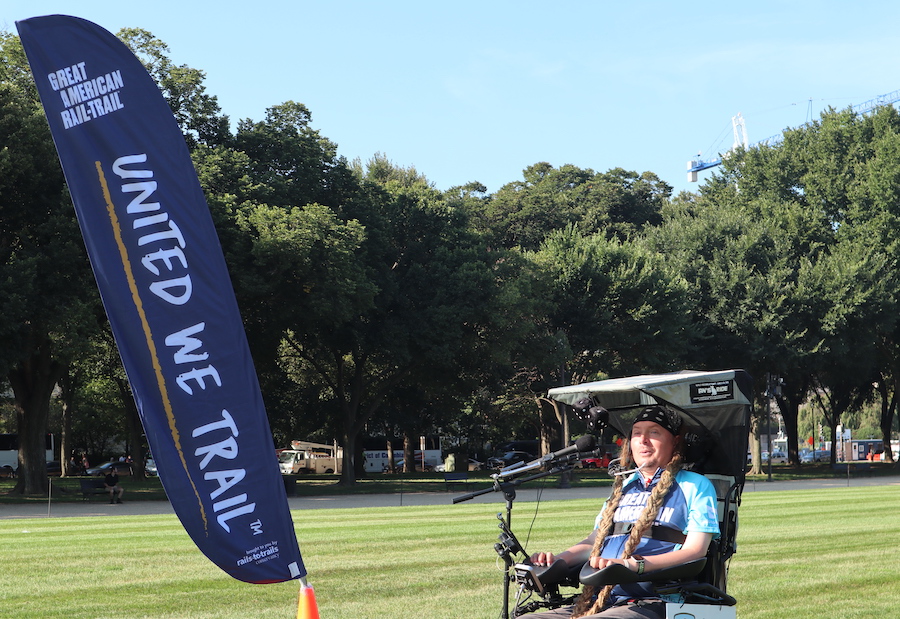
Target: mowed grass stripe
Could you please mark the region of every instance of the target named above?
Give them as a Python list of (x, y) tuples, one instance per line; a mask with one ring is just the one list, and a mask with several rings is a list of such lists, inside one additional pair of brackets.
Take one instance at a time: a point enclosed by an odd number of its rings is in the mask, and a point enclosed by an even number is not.
[[(0, 616), (20, 618), (64, 617), (69, 618), (144, 617), (213, 618), (274, 617), (294, 619), (297, 584), (249, 585), (231, 579), (200, 554), (174, 516), (112, 517), (0, 520), (0, 542), (5, 550), (0, 591)], [(401, 613), (431, 619), (456, 618), (493, 619), (499, 616), (503, 576), (493, 547), (499, 533), (496, 516), (503, 504), (449, 504), (442, 506), (293, 511), (298, 537), (323, 619), (374, 619)], [(729, 590), (739, 600), (738, 617), (745, 619), (803, 616), (837, 618), (900, 617), (899, 564), (892, 556), (900, 538), (899, 486), (746, 493), (740, 512), (739, 549), (731, 564)], [(512, 528), (530, 550), (561, 550), (587, 533), (608, 489), (598, 489), (598, 499), (541, 503), (535, 519), (535, 503), (516, 503)]]

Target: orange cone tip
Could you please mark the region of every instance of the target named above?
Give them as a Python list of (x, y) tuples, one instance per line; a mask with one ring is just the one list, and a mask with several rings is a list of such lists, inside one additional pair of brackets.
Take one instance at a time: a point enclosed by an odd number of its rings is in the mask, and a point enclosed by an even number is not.
[(299, 592), (298, 604), (297, 619), (320, 619), (314, 591), (312, 586), (302, 586)]

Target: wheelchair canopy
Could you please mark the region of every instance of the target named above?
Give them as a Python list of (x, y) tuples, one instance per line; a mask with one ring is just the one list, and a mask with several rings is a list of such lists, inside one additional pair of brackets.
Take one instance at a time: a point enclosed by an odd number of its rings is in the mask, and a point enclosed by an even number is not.
[(701, 371), (687, 370), (673, 373), (646, 375), (611, 379), (549, 389), (549, 397), (572, 406), (582, 405), (585, 399), (609, 412), (608, 423), (624, 436), (628, 435), (634, 418), (643, 407), (654, 405), (664, 405), (680, 413), (686, 426), (688, 449), (686, 461), (695, 463), (698, 472), (731, 476), (741, 488), (744, 482), (750, 413), (752, 406), (752, 379), (745, 370), (735, 369), (718, 371)]

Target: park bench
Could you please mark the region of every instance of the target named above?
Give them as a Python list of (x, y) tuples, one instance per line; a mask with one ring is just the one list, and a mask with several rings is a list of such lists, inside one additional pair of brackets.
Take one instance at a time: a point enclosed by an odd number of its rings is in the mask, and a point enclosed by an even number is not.
[(98, 494), (109, 494), (102, 479), (80, 479), (80, 486), (82, 494), (84, 500), (88, 500), (92, 496)]
[(853, 462), (839, 462), (832, 465), (833, 469), (838, 472), (855, 473), (871, 473), (871, 463), (866, 461), (855, 461)]
[(468, 486), (468, 472), (444, 472), (444, 480), (448, 491), (452, 490), (451, 489), (451, 484), (456, 483), (462, 483), (466, 489)]

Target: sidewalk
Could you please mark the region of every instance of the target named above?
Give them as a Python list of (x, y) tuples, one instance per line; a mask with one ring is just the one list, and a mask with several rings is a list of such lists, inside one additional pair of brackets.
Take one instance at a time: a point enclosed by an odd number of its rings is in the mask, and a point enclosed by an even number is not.
[[(98, 499), (85, 501), (56, 503), (0, 504), (0, 519), (62, 517), (175, 514), (169, 501), (128, 501), (126, 495), (122, 504), (110, 504), (105, 500)], [(387, 507), (441, 505), (452, 505), (453, 498), (465, 494), (465, 492), (425, 492), (421, 493), (331, 495), (312, 497), (288, 497), (290, 510), (331, 509), (362, 507)], [(596, 488), (559, 490), (561, 489), (544, 489), (541, 500), (553, 500), (587, 498), (601, 499), (604, 489)], [(474, 503), (496, 503), (500, 509), (505, 505), (505, 497), (500, 493), (492, 492), (466, 501)], [(529, 502), (537, 500), (539, 491), (535, 488), (518, 488), (516, 502)], [(471, 484), (468, 492), (476, 491), (482, 488)]]
[[(169, 501), (125, 501), (121, 504), (110, 504), (103, 500), (56, 503), (0, 504), (0, 520), (25, 518), (72, 517), (175, 514)], [(453, 506), (453, 498), (487, 488), (487, 484), (480, 486), (472, 483), (466, 492), (452, 492), (338, 495), (313, 497), (289, 497), (288, 502), (291, 510), (442, 505)], [(792, 481), (747, 481), (743, 493), (789, 490), (818, 490), (835, 488), (886, 485), (900, 486), (900, 476), (894, 477), (862, 477)], [(596, 499), (599, 505), (608, 492), (608, 488), (579, 488), (565, 489), (553, 488), (521, 487), (516, 490), (516, 504), (526, 502), (583, 499)], [(505, 505), (505, 497), (500, 492), (490, 492), (464, 502), (469, 503), (493, 503), (501, 510)]]

